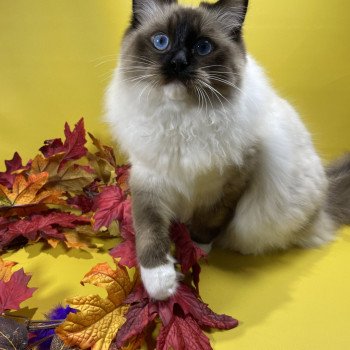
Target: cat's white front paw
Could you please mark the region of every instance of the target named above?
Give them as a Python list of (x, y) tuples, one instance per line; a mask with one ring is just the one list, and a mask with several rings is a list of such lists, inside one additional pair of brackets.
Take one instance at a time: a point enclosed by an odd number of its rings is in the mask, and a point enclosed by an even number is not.
[(178, 284), (177, 275), (174, 265), (174, 260), (170, 257), (168, 257), (168, 263), (154, 268), (147, 268), (140, 266), (141, 273), (141, 277), (145, 288), (151, 298), (158, 300), (164, 300), (175, 294)]

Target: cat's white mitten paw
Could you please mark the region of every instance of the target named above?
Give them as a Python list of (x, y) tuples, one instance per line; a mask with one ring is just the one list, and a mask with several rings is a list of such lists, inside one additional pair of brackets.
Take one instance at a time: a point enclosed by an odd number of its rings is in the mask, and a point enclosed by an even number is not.
[(154, 268), (147, 268), (140, 266), (141, 273), (141, 277), (145, 288), (151, 298), (158, 300), (164, 300), (175, 294), (178, 284), (178, 274), (175, 269), (174, 264), (174, 259), (168, 255), (168, 263)]

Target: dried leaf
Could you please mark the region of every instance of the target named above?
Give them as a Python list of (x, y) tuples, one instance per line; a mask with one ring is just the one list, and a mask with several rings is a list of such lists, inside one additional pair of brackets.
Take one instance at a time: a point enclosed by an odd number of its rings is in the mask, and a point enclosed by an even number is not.
[(102, 159), (97, 156), (90, 153), (88, 153), (87, 157), (89, 161), (89, 163), (93, 168), (95, 172), (98, 179), (102, 180), (104, 184), (109, 185), (113, 184), (115, 179), (115, 168), (112, 167), (106, 160)]
[(117, 173), (116, 180), (120, 188), (122, 188), (122, 190), (126, 192), (129, 191), (129, 182), (128, 184), (129, 178), (129, 174), (131, 166), (128, 164), (124, 165), (122, 165), (117, 167)]
[(0, 185), (0, 206), (9, 208), (39, 204), (62, 204), (62, 191), (48, 191), (42, 190), (48, 179), (48, 175), (47, 171), (42, 173), (30, 175), (27, 180), (23, 175), (17, 175), (14, 181), (13, 187), (9, 190), (4, 186)]
[(182, 224), (173, 224), (171, 232), (171, 236), (176, 246), (176, 253), (175, 255), (177, 260), (180, 264), (183, 273), (187, 273), (194, 265), (198, 263), (199, 260), (207, 256), (207, 254), (196, 245), (193, 242), (190, 237), (190, 235), (186, 226)]
[(0, 317), (0, 350), (26, 350), (28, 342), (28, 332), (25, 326), (18, 323), (13, 320), (4, 317)]
[(118, 330), (126, 320), (124, 316), (130, 306), (122, 304), (125, 298), (130, 292), (133, 286), (126, 269), (117, 266), (117, 270), (113, 270), (106, 264), (98, 264), (83, 278), (82, 283), (88, 283), (105, 288), (107, 290), (108, 298), (104, 299), (97, 295), (92, 295), (84, 297), (78, 297), (68, 300), (70, 306), (80, 311), (75, 314), (69, 314), (66, 320), (56, 331), (63, 341), (70, 346), (78, 346), (82, 349), (92, 348), (92, 350), (108, 350), (110, 345)]
[(94, 229), (99, 230), (102, 226), (108, 227), (114, 219), (115, 220), (122, 221), (124, 218), (124, 212), (127, 208), (128, 205), (130, 205), (129, 200), (122, 190), (117, 186), (106, 186), (97, 198), (96, 205), (95, 204), (96, 210), (94, 217)]
[(87, 150), (85, 147), (86, 142), (85, 135), (84, 121), (82, 117), (71, 132), (69, 125), (66, 122), (64, 131), (66, 138), (64, 145), (60, 139), (57, 139), (45, 141), (45, 146), (39, 149), (44, 155), (46, 157), (50, 157), (57, 154), (62, 153), (63, 157), (59, 166), (59, 170), (68, 160), (76, 160), (81, 158), (86, 155)]
[(212, 350), (209, 340), (192, 317), (187, 315), (185, 318), (174, 316), (171, 321), (167, 326), (162, 328), (158, 336), (157, 341), (157, 350), (179, 349), (184, 350)]
[(155, 307), (146, 300), (141, 301), (141, 302), (131, 305), (126, 315), (126, 321), (120, 329), (117, 334), (115, 342), (116, 348), (121, 348), (131, 340), (136, 337), (143, 333), (144, 330), (153, 322), (157, 315), (157, 311)]
[(89, 252), (97, 252), (98, 250), (97, 246), (90, 243), (91, 242), (84, 241), (81, 237), (80, 238), (78, 233), (74, 231), (69, 231), (71, 232), (64, 232), (65, 241), (64, 241), (68, 249), (69, 248), (73, 248), (83, 250)]
[(31, 173), (34, 174), (42, 172), (48, 172), (48, 178), (46, 186), (46, 189), (72, 192), (75, 193), (79, 193), (83, 192), (83, 188), (92, 183), (95, 178), (95, 174), (92, 172), (91, 168), (67, 162), (62, 166), (61, 165), (64, 158), (64, 154), (60, 153), (47, 158), (38, 155), (34, 158), (31, 169)]
[(90, 133), (88, 133), (89, 136), (93, 142), (93, 145), (99, 150), (96, 154), (99, 158), (104, 160), (108, 163), (115, 169), (117, 166), (116, 158), (114, 152), (113, 148), (108, 146), (102, 145), (102, 143)]
[(181, 283), (178, 289), (176, 294), (172, 297), (165, 303), (160, 303), (165, 310), (162, 312), (166, 312), (167, 309), (173, 311), (175, 303), (180, 306), (185, 315), (190, 315), (197, 321), (200, 326), (214, 328), (222, 330), (226, 330), (234, 328), (238, 325), (238, 321), (229, 316), (225, 315), (219, 315), (214, 312), (209, 308), (207, 304), (203, 303), (196, 295), (192, 289), (185, 284)]
[(31, 276), (25, 274), (22, 268), (11, 275), (9, 282), (0, 281), (0, 314), (7, 310), (18, 310), (21, 303), (31, 297), (34, 292), (37, 288), (28, 288), (27, 285), (31, 278)]
[(9, 281), (12, 274), (12, 267), (16, 265), (17, 263), (9, 261), (5, 261), (0, 258), (0, 281), (8, 282)]
[(130, 280), (130, 278), (125, 268), (121, 267), (117, 265), (117, 269), (113, 270), (107, 263), (101, 263), (92, 268), (85, 276), (81, 282), (82, 284), (89, 283), (102, 288), (106, 289), (109, 299), (116, 305), (120, 305), (126, 298), (129, 294), (134, 284)]
[(11, 189), (13, 185), (13, 183), (15, 179), (15, 174), (19, 172), (19, 171), (23, 171), (27, 169), (29, 167), (27, 166), (23, 166), (22, 164), (22, 160), (18, 153), (16, 151), (15, 153), (12, 160), (7, 160), (5, 161), (6, 171), (4, 172), (0, 172), (0, 184), (5, 186), (9, 189)]
[(123, 266), (125, 266), (129, 268), (135, 267), (139, 264), (137, 263), (136, 250), (135, 241), (134, 239), (132, 240), (127, 240), (119, 244), (108, 253), (113, 257), (117, 259), (119, 259), (119, 264)]
[(1, 232), (0, 239), (0, 250), (7, 246), (15, 239), (21, 236), (33, 242), (41, 238), (48, 239), (48, 238), (53, 239), (64, 240), (64, 234), (61, 232), (63, 228), (73, 228), (77, 225), (89, 223), (89, 219), (82, 216), (77, 216), (69, 213), (57, 212), (54, 211), (40, 215), (33, 215), (27, 218), (14, 221), (8, 224), (6, 228)]

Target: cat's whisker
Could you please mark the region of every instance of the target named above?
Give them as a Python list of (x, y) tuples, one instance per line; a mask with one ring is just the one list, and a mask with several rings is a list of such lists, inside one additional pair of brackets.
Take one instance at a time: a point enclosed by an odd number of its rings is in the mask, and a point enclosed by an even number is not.
[(196, 88), (199, 94), (200, 98), (200, 108), (199, 113), (201, 113), (201, 112), (204, 107), (204, 102), (206, 106), (205, 111), (206, 115), (208, 114), (207, 103), (207, 102), (204, 95), (199, 86), (196, 86)]
[(120, 56), (120, 60), (121, 59), (124, 61), (128, 61), (138, 63), (140, 63), (140, 61), (153, 64), (158, 64), (155, 61), (148, 58), (144, 56), (139, 56), (127, 55), (126, 57), (132, 58), (136, 58), (131, 60), (130, 59), (123, 57), (125, 56)]
[(207, 87), (210, 92), (215, 96), (220, 103), (222, 107), (222, 109), (225, 115), (226, 119), (229, 119), (227, 112), (227, 110), (224, 105), (222, 101), (223, 98), (230, 106), (233, 106), (230, 101), (226, 98), (216, 89), (210, 85), (202, 81), (202, 84)]
[(233, 83), (224, 79), (220, 78), (218, 78), (213, 75), (212, 77), (211, 75), (211, 79), (215, 81), (215, 80), (223, 83), (224, 84), (228, 85), (232, 87), (242, 93), (247, 99), (251, 101), (251, 103), (257, 106), (254, 100), (247, 94), (241, 89)]
[(156, 88), (159, 82), (158, 80), (155, 80), (152, 84), (149, 91), (147, 95), (147, 105), (149, 102), (150, 93), (152, 92), (152, 89)]

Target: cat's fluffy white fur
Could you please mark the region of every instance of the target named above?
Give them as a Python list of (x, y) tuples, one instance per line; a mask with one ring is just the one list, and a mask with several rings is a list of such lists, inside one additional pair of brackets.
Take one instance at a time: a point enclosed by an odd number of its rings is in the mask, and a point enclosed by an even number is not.
[[(209, 104), (201, 110), (188, 106), (184, 93), (178, 86), (172, 85), (162, 88), (150, 89), (145, 85), (125, 82), (117, 69), (106, 98), (106, 117), (115, 138), (128, 155), (132, 165), (132, 177), (136, 178), (150, 188), (166, 191), (173, 217), (186, 222), (191, 216), (194, 203), (215, 201), (225, 180), (220, 177), (221, 171), (227, 164), (242, 165), (244, 156), (249, 149), (258, 144), (259, 160), (249, 187), (239, 202), (233, 219), (226, 232), (218, 241), (224, 245), (246, 254), (258, 254), (273, 249), (286, 248), (294, 244), (306, 246), (318, 245), (332, 239), (333, 227), (331, 219), (321, 210), (327, 190), (328, 182), (321, 161), (314, 148), (310, 136), (293, 107), (277, 95), (257, 63), (248, 55), (240, 89), (232, 101), (225, 101), (213, 110)], [(314, 214), (318, 216), (302, 235), (296, 235)], [(146, 288), (159, 273), (147, 271)]]

